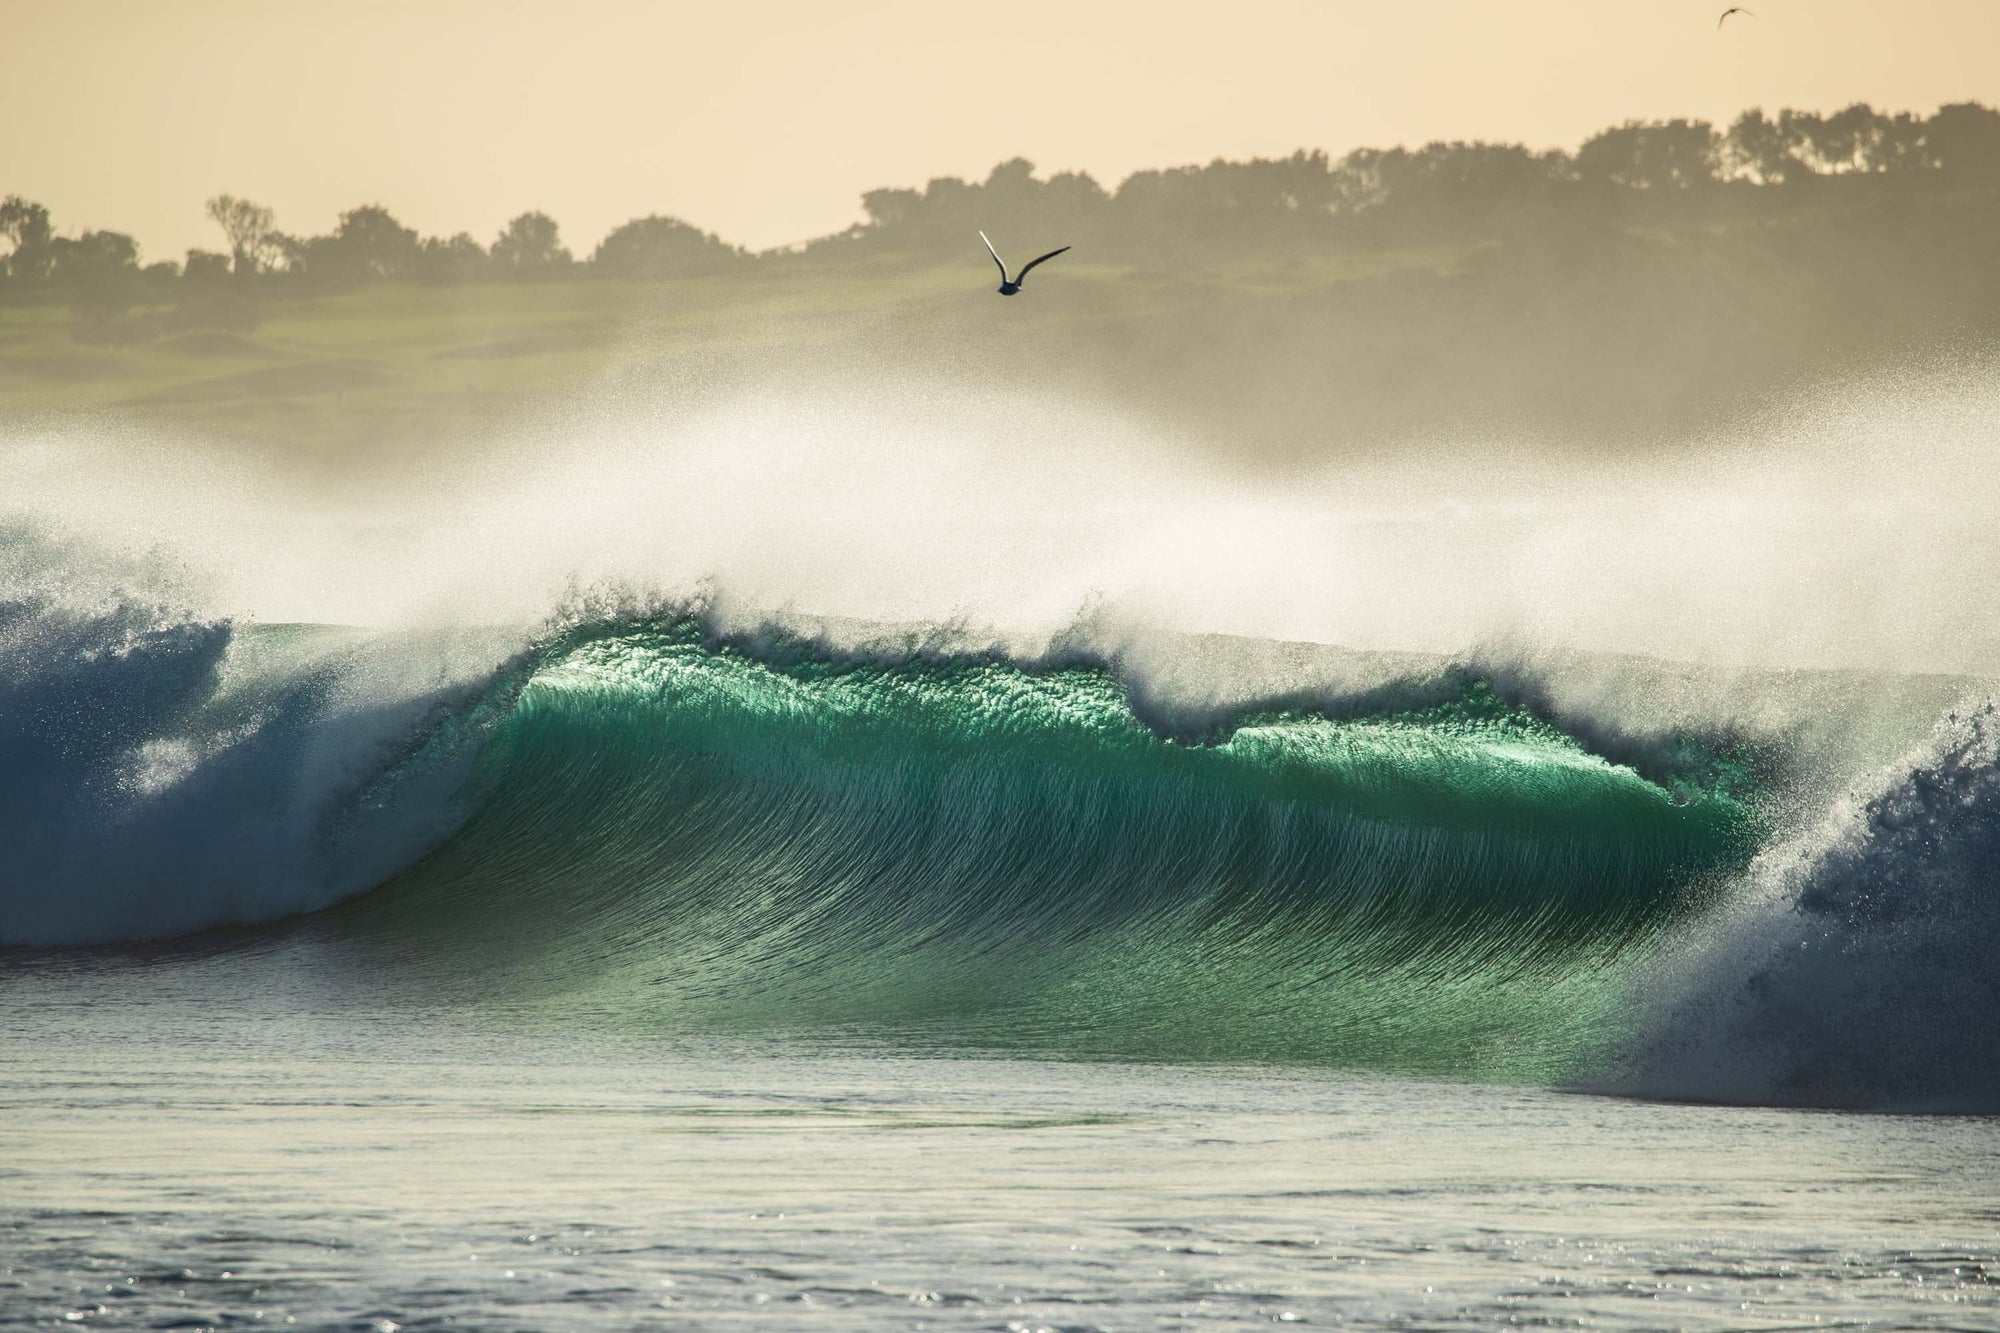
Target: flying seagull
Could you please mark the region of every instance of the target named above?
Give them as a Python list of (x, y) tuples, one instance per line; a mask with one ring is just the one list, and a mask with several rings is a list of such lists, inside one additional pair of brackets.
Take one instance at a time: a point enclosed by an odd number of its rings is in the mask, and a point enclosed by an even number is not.
[(1733, 6), (1723, 11), (1718, 20), (1717, 27), (1719, 31), (1730, 16), (1740, 14), (1750, 17), (1755, 17), (1754, 12), (1739, 6)]
[(1004, 296), (1012, 296), (1020, 291), (1027, 275), (1034, 267), (1068, 250), (1071, 246), (1065, 246), (1038, 257), (1024, 266), (1017, 275), (1010, 277), (1004, 263), (982, 230), (978, 233), (1000, 271), (1002, 280), (997, 292)]

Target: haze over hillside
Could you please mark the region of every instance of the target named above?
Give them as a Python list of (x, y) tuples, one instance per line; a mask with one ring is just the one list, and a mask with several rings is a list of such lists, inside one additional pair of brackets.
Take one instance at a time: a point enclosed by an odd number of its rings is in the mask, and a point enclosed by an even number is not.
[[(754, 253), (669, 216), (635, 218), (581, 257), (564, 245), (558, 206), (519, 215), (490, 243), (467, 234), (423, 237), (380, 205), (358, 204), (327, 235), (292, 236), (268, 208), (226, 195), (211, 201), (217, 249), (146, 264), (131, 236), (77, 225), (16, 194), (0, 205), (0, 409), (18, 421), (110, 413), (334, 466), (475, 442), (534, 403), (675, 391), (684, 400), (759, 381), (850, 374), (1035, 384), (1113, 407), (1237, 457), (1300, 463), (1392, 448), (1440, 432), (1522, 436), (1588, 451), (1683, 437), (1727, 415), (1765, 409), (1813, 381), (1980, 346), (2000, 332), (2000, 113), (1966, 102), (1923, 116), (1855, 106), (1831, 113), (1747, 112), (1724, 130), (1689, 119), (1616, 125), (1568, 152), (1464, 141), (1140, 171), (1110, 189), (1080, 172), (1041, 173), (1017, 157), (974, 182), (948, 177), (864, 194), (865, 222), (805, 245)], [(979, 227), (1017, 261), (1061, 243), (1075, 246), (1014, 302), (994, 302)]]

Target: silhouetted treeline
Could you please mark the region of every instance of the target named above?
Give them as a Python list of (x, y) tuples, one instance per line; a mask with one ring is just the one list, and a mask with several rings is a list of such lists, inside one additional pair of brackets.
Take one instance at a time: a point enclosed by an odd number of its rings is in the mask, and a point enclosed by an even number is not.
[(1854, 106), (1829, 116), (1797, 111), (1746, 112), (1724, 132), (1701, 120), (1631, 122), (1599, 133), (1573, 153), (1485, 142), (1438, 142), (1416, 149), (1361, 149), (1335, 161), (1322, 152), (1140, 172), (1109, 192), (1085, 174), (1065, 173), (1039, 180), (1024, 159), (1002, 163), (982, 183), (940, 177), (921, 189), (881, 189), (864, 194), (865, 222), (808, 246), (810, 252), (962, 249), (971, 228), (1018, 237), (1024, 246), (1064, 240), (1085, 247), (1180, 260), (1194, 253), (1261, 255), (1489, 239), (1523, 226), (1607, 220), (1638, 224), (1794, 210), (1819, 198), (1824, 187), (1906, 191), (1956, 183), (2000, 184), (2000, 112), (1969, 102), (1944, 107), (1928, 119)]
[(563, 245), (557, 221), (543, 212), (523, 213), (487, 245), (471, 236), (421, 237), (377, 204), (350, 209), (327, 235), (299, 237), (281, 231), (270, 209), (226, 195), (208, 201), (222, 246), (143, 266), (134, 239), (109, 230), (59, 236), (46, 208), (13, 195), (0, 202), (0, 299), (66, 303), (76, 314), (80, 336), (141, 337), (173, 326), (253, 324), (259, 299), (381, 282), (449, 283), (605, 278), (658, 281), (758, 267), (963, 253), (976, 227), (1017, 251), (1062, 242), (1111, 262), (1170, 265), (1196, 258), (1275, 257), (1466, 244), (1659, 225), (1722, 224), (1797, 217), (1831, 201), (1890, 200), (1958, 189), (2000, 187), (2000, 111), (1963, 102), (1924, 118), (1857, 105), (1833, 114), (1747, 111), (1723, 132), (1703, 121), (1632, 122), (1599, 133), (1572, 153), (1477, 141), (1355, 151), (1335, 161), (1324, 153), (1138, 172), (1111, 191), (1081, 172), (1039, 177), (1024, 159), (1002, 163), (981, 182), (939, 177), (920, 189), (879, 189), (863, 195), (864, 222), (804, 246), (754, 256), (682, 221), (657, 215), (626, 222), (581, 260)]
[[(676, 219), (654, 216), (632, 220), (607, 235), (587, 261), (579, 262), (562, 243), (558, 224), (547, 213), (529, 212), (514, 218), (488, 247), (465, 232), (448, 237), (421, 237), (378, 204), (345, 211), (331, 234), (300, 238), (278, 230), (272, 210), (228, 195), (209, 200), (206, 211), (223, 232), (224, 251), (190, 250), (183, 261), (140, 265), (136, 240), (118, 232), (92, 231), (73, 237), (56, 236), (47, 208), (14, 195), (0, 200), (0, 237), (9, 247), (0, 261), (0, 296), (66, 302), (76, 314), (81, 337), (132, 338), (188, 327), (251, 327), (262, 298), (339, 290), (375, 282), (449, 284), (482, 281), (539, 281), (586, 275), (623, 279), (659, 279), (717, 272), (747, 259), (745, 252)], [(170, 304), (171, 308), (135, 320), (133, 307)]]

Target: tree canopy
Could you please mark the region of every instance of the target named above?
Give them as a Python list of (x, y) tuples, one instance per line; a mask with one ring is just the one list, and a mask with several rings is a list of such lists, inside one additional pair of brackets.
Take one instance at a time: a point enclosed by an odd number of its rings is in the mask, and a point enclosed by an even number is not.
[(527, 212), (514, 217), (497, 238), (490, 252), (492, 263), (501, 273), (516, 277), (544, 276), (572, 263), (572, 255), (561, 244), (558, 225), (553, 218), (543, 212)]
[(608, 234), (590, 257), (592, 266), (608, 275), (635, 279), (660, 279), (712, 273), (724, 269), (742, 258), (742, 254), (713, 235), (675, 218), (655, 215), (629, 221)]
[(251, 276), (279, 253), (275, 242), (275, 219), (271, 209), (227, 194), (215, 196), (207, 201), (206, 212), (222, 230), (229, 245), (233, 272), (239, 276)]
[[(219, 194), (205, 203), (227, 246), (225, 255), (191, 251), (183, 268), (159, 262), (142, 271), (151, 290), (178, 279), (199, 288), (223, 271), (244, 281), (244, 291), (336, 288), (386, 280), (443, 283), (587, 276), (663, 281), (715, 273), (751, 262), (821, 262), (853, 257), (958, 253), (978, 228), (1009, 249), (1062, 241), (1135, 262), (1178, 264), (1218, 254), (1282, 256), (1357, 248), (1465, 243), (1524, 234), (1580, 234), (1579, 228), (1771, 214), (1798, 207), (1838, 181), (1880, 192), (2000, 188), (2000, 111), (1967, 101), (1944, 106), (1928, 117), (1856, 104), (1831, 113), (1747, 110), (1723, 131), (1700, 119), (1632, 121), (1606, 129), (1569, 152), (1502, 143), (1456, 141), (1353, 151), (1336, 160), (1324, 152), (1137, 171), (1110, 190), (1080, 171), (1043, 176), (1023, 157), (1000, 162), (980, 181), (938, 176), (919, 187), (884, 187), (861, 195), (862, 221), (796, 249), (756, 257), (681, 219), (653, 213), (615, 227), (582, 263), (564, 246), (556, 218), (539, 210), (516, 215), (487, 248), (466, 233), (424, 238), (378, 203), (349, 209), (329, 234), (296, 238), (278, 230), (272, 210), (242, 197)], [(53, 299), (104, 302), (106, 293), (141, 290), (138, 247), (118, 232), (59, 233), (45, 206), (10, 194), (0, 204), (0, 287)]]

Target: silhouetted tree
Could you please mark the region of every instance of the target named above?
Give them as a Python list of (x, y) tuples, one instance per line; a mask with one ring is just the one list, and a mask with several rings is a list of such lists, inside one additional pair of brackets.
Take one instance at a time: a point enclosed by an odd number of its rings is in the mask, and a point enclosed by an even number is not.
[(221, 283), (229, 276), (231, 265), (229, 256), (208, 251), (194, 249), (187, 252), (182, 278), (186, 283), (197, 286), (214, 285)]
[(870, 226), (879, 229), (902, 228), (916, 223), (921, 215), (924, 203), (924, 193), (911, 189), (894, 189), (884, 188), (863, 193), (862, 202)]
[(1826, 117), (1786, 110), (1776, 123), (1791, 156), (1814, 172), (1837, 175), (1868, 174), (1924, 169), (1931, 166), (1923, 145), (1923, 124), (1907, 112), (1893, 117), (1882, 115), (1866, 104), (1857, 103)]
[(414, 230), (402, 225), (385, 209), (379, 206), (367, 206), (343, 214), (335, 234), (336, 240), (362, 263), (372, 276), (388, 279), (407, 277), (413, 268), (418, 249), (418, 239)]
[(505, 275), (516, 277), (544, 276), (573, 262), (570, 252), (561, 245), (558, 224), (545, 213), (529, 211), (511, 220), (491, 248), (491, 259), (494, 267)]
[(861, 199), (866, 221), (846, 233), (814, 243), (814, 247), (861, 242), (902, 250), (959, 252), (972, 239), (974, 229), (989, 231), (1003, 246), (1057, 233), (1072, 243), (1087, 239), (1093, 225), (1108, 213), (1110, 197), (1090, 176), (1068, 171), (1043, 180), (1028, 159), (1016, 158), (997, 164), (981, 182), (971, 182), (955, 177), (934, 177), (921, 191), (900, 188), (869, 191)]
[(270, 260), (276, 257), (274, 215), (271, 209), (230, 195), (217, 195), (206, 202), (206, 213), (220, 227), (229, 243), (233, 271), (239, 278), (254, 275)]
[(73, 238), (58, 238), (51, 243), (50, 285), (63, 294), (78, 321), (77, 337), (90, 339), (112, 336), (117, 321), (129, 309), (139, 285), (138, 248), (132, 236), (108, 231), (90, 231)]
[(1810, 147), (1818, 169), (1833, 174), (1849, 174), (1867, 170), (1866, 159), (1877, 133), (1876, 117), (1871, 107), (1857, 103), (1818, 121), (1815, 132), (1810, 139)]
[(1782, 184), (1809, 172), (1810, 168), (1796, 156), (1795, 147), (1787, 131), (1759, 110), (1749, 110), (1740, 115), (1726, 134), (1723, 149), (1725, 161), (1733, 172), (1763, 184)]
[(1973, 102), (1943, 105), (1929, 120), (1924, 131), (1925, 142), (1931, 156), (1940, 170), (1954, 178), (2000, 179), (2000, 112)]
[(17, 195), (11, 195), (0, 201), (0, 234), (10, 242), (10, 251), (5, 260), (5, 273), (16, 281), (27, 282), (38, 281), (47, 275), (53, 261), (52, 244), (53, 234), (48, 210)]
[(474, 281), (485, 275), (489, 268), (489, 255), (469, 233), (461, 232), (447, 238), (429, 237), (421, 242), (416, 264), (416, 276), (421, 281), (434, 284), (444, 284)]
[(1876, 113), (1860, 148), (1862, 169), (1872, 173), (1906, 172), (1928, 170), (1932, 165), (1924, 140), (1924, 123), (1908, 111), (1889, 116)]
[(1060, 172), (1048, 178), (1041, 190), (1041, 206), (1054, 217), (1080, 223), (1104, 208), (1111, 197), (1096, 180), (1084, 172)]
[(1709, 122), (1677, 119), (1659, 122), (1630, 122), (1595, 135), (1580, 147), (1575, 157), (1575, 167), (1582, 180), (1603, 182), (1630, 189), (1655, 190), (1687, 189), (1714, 181), (1719, 167), (1721, 142)]
[(59, 285), (67, 289), (75, 290), (137, 271), (138, 246), (130, 235), (108, 231), (90, 231), (73, 238), (59, 238), (52, 243), (53, 260), (50, 277)]
[(188, 251), (179, 286), (179, 300), (167, 323), (168, 327), (220, 329), (246, 333), (256, 327), (260, 315), (255, 286), (232, 278), (232, 256), (197, 249)]
[(270, 269), (293, 275), (302, 275), (307, 273), (310, 239), (296, 237), (286, 233), (273, 231), (267, 243), (267, 251), (271, 257), (267, 262)]
[(1353, 213), (1393, 206), (1402, 213), (1430, 210), (1449, 212), (1482, 205), (1517, 204), (1544, 199), (1551, 185), (1571, 174), (1570, 160), (1562, 153), (1537, 153), (1520, 145), (1473, 142), (1434, 142), (1417, 151), (1361, 149), (1347, 155), (1329, 179), (1329, 206)]
[(967, 223), (985, 221), (979, 203), (979, 188), (959, 177), (936, 177), (927, 182), (925, 189), (925, 211), (927, 220), (935, 230), (962, 233)]
[(413, 275), (420, 247), (416, 232), (402, 225), (385, 208), (372, 204), (343, 213), (333, 235), (308, 239), (298, 248), (298, 258), (305, 275), (316, 282), (353, 283), (376, 279), (400, 279)]
[(995, 165), (982, 185), (975, 187), (979, 207), (1009, 220), (1033, 208), (1038, 201), (1041, 184), (1036, 178), (1034, 164), (1026, 158), (1017, 157)]
[(661, 216), (649, 216), (625, 223), (605, 237), (591, 256), (592, 267), (608, 275), (628, 278), (655, 279), (717, 272), (742, 258), (739, 252), (716, 237), (677, 219)]

